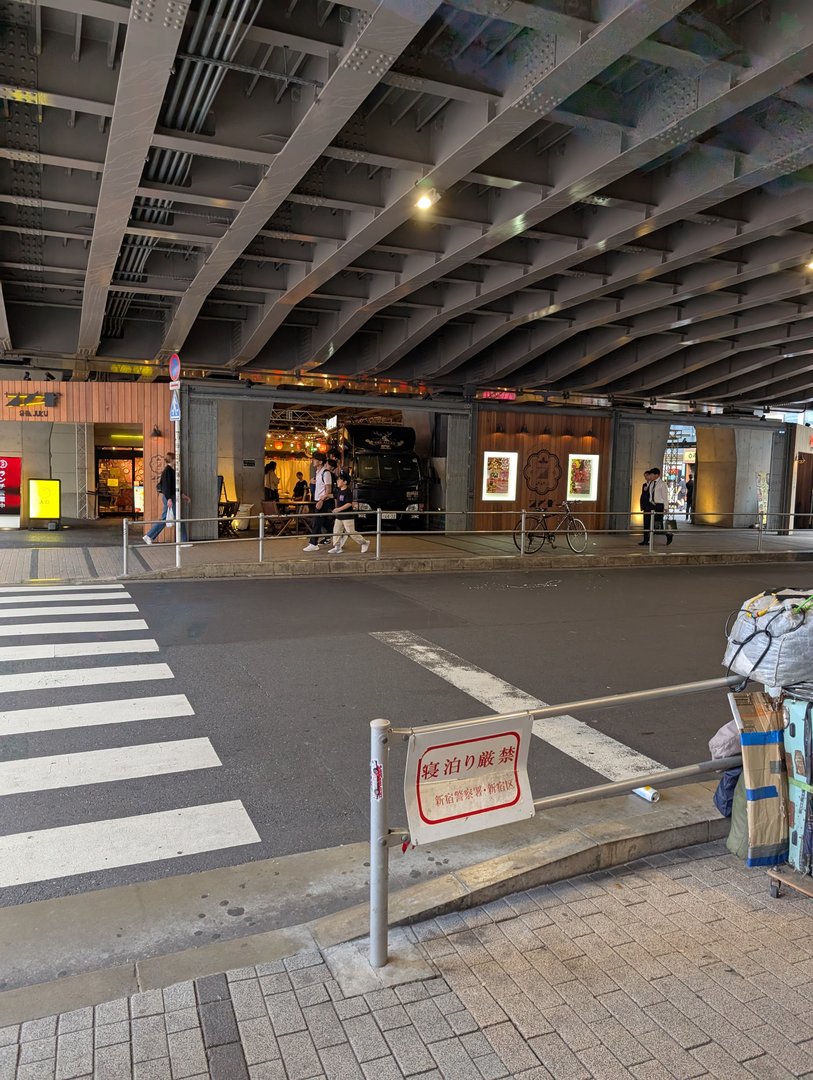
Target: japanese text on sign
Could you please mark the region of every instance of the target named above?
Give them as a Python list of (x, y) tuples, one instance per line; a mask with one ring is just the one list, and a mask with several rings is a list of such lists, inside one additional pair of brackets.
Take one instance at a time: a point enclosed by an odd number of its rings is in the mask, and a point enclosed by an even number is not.
[[(514, 718), (511, 722), (499, 721), (473, 728), (451, 727), (447, 732), (428, 734), (415, 732), (410, 739), (405, 790), (411, 837), (415, 843), (440, 839), (532, 816), (534, 811), (527, 776), (527, 754), (531, 731), (530, 720), (519, 722)], [(448, 741), (452, 734), (465, 737)]]

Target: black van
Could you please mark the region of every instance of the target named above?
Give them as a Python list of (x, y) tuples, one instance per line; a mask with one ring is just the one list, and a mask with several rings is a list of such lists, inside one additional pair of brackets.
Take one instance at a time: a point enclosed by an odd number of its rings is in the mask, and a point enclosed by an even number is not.
[(375, 511), (382, 509), (382, 521), (392, 527), (417, 529), (426, 523), (421, 514), (425, 509), (425, 478), (420, 459), (414, 451), (416, 437), (414, 429), (403, 426), (363, 425), (349, 425), (341, 431), (341, 448), (343, 468), (351, 473), (353, 498), (358, 504), (358, 520), (361, 528), (375, 528)]

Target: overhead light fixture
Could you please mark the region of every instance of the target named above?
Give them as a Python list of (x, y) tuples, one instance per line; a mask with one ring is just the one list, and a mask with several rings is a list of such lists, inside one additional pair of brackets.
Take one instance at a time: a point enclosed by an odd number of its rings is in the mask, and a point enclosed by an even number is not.
[(420, 192), (415, 204), (417, 209), (424, 211), (428, 210), (440, 200), (442, 194), (434, 187)]
[(55, 381), (55, 376), (50, 372), (46, 372), (45, 375), (46, 381)]
[(158, 425), (155, 425), (152, 430), (151, 435), (155, 438), (159, 438), (162, 436), (162, 432)]
[(520, 435), (521, 434), (527, 434), (528, 432), (527, 426), (523, 423), (519, 430)]
[(504, 433), (504, 430), (501, 424), (497, 424), (495, 429), (495, 433), (500, 434)]
[(23, 381), (31, 381), (31, 377), (30, 372), (26, 371), (23, 376)]
[(809, 270), (813, 270), (813, 260), (812, 260), (807, 264), (806, 268)]
[(551, 430), (547, 425), (543, 430), (542, 435), (545, 436), (550, 436), (551, 434)]
[(586, 437), (589, 438), (593, 438), (595, 437), (594, 432), (592, 428), (590, 428), (586, 433)]

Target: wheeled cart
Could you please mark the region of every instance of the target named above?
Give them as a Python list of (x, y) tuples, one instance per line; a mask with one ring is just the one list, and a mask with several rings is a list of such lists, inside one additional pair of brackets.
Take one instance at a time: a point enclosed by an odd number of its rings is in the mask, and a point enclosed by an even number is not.
[(786, 867), (777, 868), (772, 867), (767, 870), (770, 886), (770, 895), (774, 898), (779, 898), (783, 885), (813, 899), (813, 877), (803, 874)]

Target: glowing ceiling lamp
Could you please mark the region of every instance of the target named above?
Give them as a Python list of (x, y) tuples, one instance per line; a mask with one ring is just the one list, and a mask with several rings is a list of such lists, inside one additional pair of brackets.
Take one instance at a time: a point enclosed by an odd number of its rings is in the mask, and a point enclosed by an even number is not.
[(435, 188), (430, 188), (420, 193), (415, 204), (417, 209), (424, 211), (428, 210), (440, 200), (441, 196), (440, 192)]

